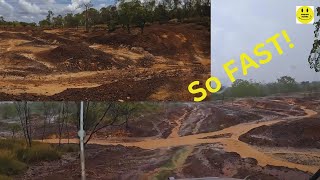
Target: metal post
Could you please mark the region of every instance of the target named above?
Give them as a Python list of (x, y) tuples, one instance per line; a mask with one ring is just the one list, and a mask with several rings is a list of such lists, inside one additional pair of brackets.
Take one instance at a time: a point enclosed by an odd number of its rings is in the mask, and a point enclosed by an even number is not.
[(81, 101), (80, 114), (80, 129), (78, 133), (80, 140), (80, 152), (81, 168), (81, 179), (84, 180), (86, 179), (85, 166), (85, 161), (84, 146), (84, 142), (85, 132), (83, 128), (83, 101)]

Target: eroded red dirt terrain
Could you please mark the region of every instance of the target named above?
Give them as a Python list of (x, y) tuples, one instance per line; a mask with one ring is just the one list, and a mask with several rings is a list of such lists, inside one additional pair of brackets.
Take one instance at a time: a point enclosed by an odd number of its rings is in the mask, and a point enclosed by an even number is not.
[(0, 100), (110, 100), (114, 101), (121, 100), (125, 101), (150, 100), (171, 100), (192, 101), (193, 97), (187, 90), (188, 84), (195, 80), (205, 81), (210, 75), (210, 31), (204, 26), (193, 24), (170, 24), (160, 25), (154, 24), (146, 28), (143, 35), (137, 30), (133, 30), (131, 34), (127, 34), (125, 30), (119, 29), (112, 33), (101, 30), (94, 31), (87, 33), (80, 29), (58, 29), (50, 30), (30, 29), (0, 30), (0, 76), (1, 80), (0, 87)]
[[(178, 178), (205, 177), (211, 176), (216, 177), (227, 177), (268, 180), (286, 180), (297, 179), (306, 180), (317, 171), (320, 165), (319, 134), (320, 125), (319, 121), (320, 103), (320, 97), (287, 96), (283, 97), (274, 97), (242, 99), (222, 104), (207, 103), (182, 103), (178, 105), (170, 106), (163, 112), (148, 113), (131, 121), (127, 130), (123, 127), (111, 128), (99, 133), (92, 139), (87, 147), (86, 156), (86, 166), (88, 179), (165, 179), (172, 176)], [(78, 156), (76, 161), (69, 161), (62, 166), (42, 171), (33, 177), (36, 179), (80, 179), (80, 166)], [(51, 143), (57, 143), (57, 139), (46, 139), (45, 141)], [(23, 177), (29, 177), (35, 170), (31, 170)], [(78, 143), (78, 139), (69, 139), (73, 143)], [(67, 139), (63, 139), (62, 143), (67, 143)]]

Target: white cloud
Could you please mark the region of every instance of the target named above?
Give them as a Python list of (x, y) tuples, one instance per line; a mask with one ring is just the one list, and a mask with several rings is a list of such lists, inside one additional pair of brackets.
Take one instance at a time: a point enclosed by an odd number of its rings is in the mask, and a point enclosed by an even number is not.
[[(244, 0), (238, 1), (227, 0), (223, 1), (213, 1), (212, 10), (212, 47), (212, 55), (215, 60), (212, 64), (212, 75), (217, 77), (221, 80), (227, 80), (230, 85), (230, 81), (222, 67), (222, 65), (232, 59), (236, 61), (232, 67), (239, 67), (239, 72), (234, 74), (236, 78), (243, 79), (251, 79), (259, 81), (273, 81), (281, 76), (286, 75), (294, 77), (298, 81), (309, 80), (320, 80), (320, 73), (316, 73), (310, 69), (307, 60), (309, 54), (312, 47), (314, 26), (312, 25), (297, 25), (295, 21), (295, 7), (298, 5), (309, 5), (320, 6), (320, 1), (306, 0), (302, 3), (298, 0), (286, 1), (271, 0), (258, 2), (254, 0)], [(247, 53), (251, 55), (255, 45), (264, 41), (268, 38), (284, 29), (286, 30), (291, 39), (295, 44), (295, 48), (291, 49), (286, 46), (286, 42), (282, 39), (279, 41), (284, 50), (284, 54), (281, 56), (275, 54), (271, 62), (262, 66), (258, 69), (250, 68), (247, 76), (243, 76), (239, 57), (241, 53)], [(253, 56), (254, 59), (258, 58)], [(291, 67), (297, 67), (296, 69)]]
[(36, 4), (28, 2), (25, 0), (19, 0), (18, 2), (21, 8), (26, 11), (26, 12), (35, 14), (40, 13), (42, 12), (40, 8)]
[[(56, 15), (64, 15), (71, 12), (74, 13), (79, 13), (84, 9), (79, 7), (81, 4), (90, 2), (90, 0), (0, 0), (0, 11), (1, 15), (5, 18), (5, 20), (11, 21), (15, 20), (19, 21), (34, 22), (38, 22), (46, 17), (48, 11), (51, 10)], [(114, 0), (92, 0), (93, 7), (99, 9), (103, 6), (114, 4)]]
[(71, 0), (71, 4), (69, 4), (66, 8), (67, 10), (74, 11), (82, 7), (80, 6), (83, 5), (83, 4), (91, 2), (91, 0)]

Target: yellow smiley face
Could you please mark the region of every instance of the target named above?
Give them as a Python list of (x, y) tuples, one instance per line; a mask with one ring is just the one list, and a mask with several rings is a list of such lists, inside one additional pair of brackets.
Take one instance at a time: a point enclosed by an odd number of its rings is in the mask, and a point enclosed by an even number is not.
[(298, 21), (303, 24), (308, 24), (313, 21), (314, 17), (314, 13), (313, 9), (307, 6), (303, 6), (301, 7), (297, 10), (296, 15)]

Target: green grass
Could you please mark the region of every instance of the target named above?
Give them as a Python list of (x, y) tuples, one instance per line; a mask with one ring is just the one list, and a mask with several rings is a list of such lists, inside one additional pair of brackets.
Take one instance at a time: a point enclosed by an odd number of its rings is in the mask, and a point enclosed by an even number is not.
[(168, 168), (169, 169), (174, 167), (174, 163), (173, 160), (170, 159), (170, 160), (165, 163), (162, 167), (164, 168)]
[(163, 180), (167, 179), (172, 175), (173, 171), (168, 170), (164, 170), (160, 172), (153, 178), (159, 180)]
[(0, 174), (11, 176), (9, 175), (16, 175), (22, 172), (27, 169), (27, 165), (24, 163), (19, 161), (13, 153), (7, 150), (4, 150), (0, 152)]
[(24, 141), (15, 139), (5, 140), (7, 139), (0, 139), (0, 150), (4, 149), (7, 150), (14, 151), (18, 149), (24, 148), (26, 145), (26, 143)]
[[(30, 164), (42, 161), (51, 161), (56, 160), (61, 158), (61, 154), (65, 151), (60, 151), (49, 144), (46, 144), (38, 142), (33, 142), (32, 147), (28, 147), (24, 141), (22, 140), (11, 139), (5, 140), (7, 139), (1, 139), (0, 142), (0, 180), (5, 179), (11, 179), (7, 176), (17, 175), (23, 173), (27, 169)], [(71, 150), (68, 147), (67, 150)]]
[(78, 144), (64, 144), (60, 147), (55, 148), (57, 149), (61, 152), (77, 152), (79, 151), (79, 147)]
[(60, 159), (61, 155), (57, 150), (53, 148), (48, 144), (35, 144), (30, 148), (26, 148), (20, 149), (16, 151), (17, 158), (21, 161), (27, 163), (33, 163), (43, 161), (51, 161), (55, 160)]
[(171, 159), (161, 167), (166, 168), (170, 169), (175, 168), (175, 164), (180, 158), (187, 150), (185, 149), (181, 149), (177, 151), (172, 158), (173, 159)]
[(11, 180), (13, 179), (8, 176), (0, 175), (0, 180)]
[(182, 148), (184, 149), (181, 149), (176, 152), (175, 153), (169, 161), (168, 161), (162, 166), (161, 167), (158, 172), (152, 179), (160, 180), (165, 179), (169, 179), (167, 178), (173, 175), (175, 169), (179, 167), (184, 163), (184, 159), (187, 154), (188, 156), (188, 151), (186, 148)]

